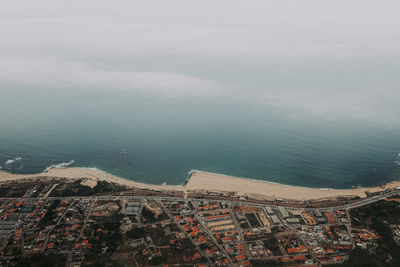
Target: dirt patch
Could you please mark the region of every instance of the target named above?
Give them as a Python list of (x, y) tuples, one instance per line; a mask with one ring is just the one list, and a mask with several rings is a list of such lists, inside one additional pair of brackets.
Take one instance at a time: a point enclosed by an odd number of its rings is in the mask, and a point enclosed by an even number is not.
[(97, 181), (95, 180), (90, 179), (87, 179), (83, 180), (80, 184), (83, 186), (87, 186), (93, 189), (97, 184)]

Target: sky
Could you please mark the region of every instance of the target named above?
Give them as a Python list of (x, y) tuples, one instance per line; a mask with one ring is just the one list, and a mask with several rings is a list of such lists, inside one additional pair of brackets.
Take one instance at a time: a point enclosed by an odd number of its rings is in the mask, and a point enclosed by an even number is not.
[(400, 4), (399, 0), (344, 0), (326, 1), (316, 0), (242, 1), (230, 0), (212, 1), (208, 0), (198, 1), (177, 0), (165, 1), (44, 0), (40, 1), (20, 0), (1, 0), (0, 19), (0, 88), (14, 84), (24, 85), (21, 90), (46, 90), (50, 93), (57, 90), (92, 91), (129, 91), (161, 95), (169, 98), (204, 97), (218, 97), (244, 102), (250, 105), (281, 110), (291, 119), (310, 118), (326, 120), (364, 120), (393, 125), (400, 122), (400, 18), (398, 14)]

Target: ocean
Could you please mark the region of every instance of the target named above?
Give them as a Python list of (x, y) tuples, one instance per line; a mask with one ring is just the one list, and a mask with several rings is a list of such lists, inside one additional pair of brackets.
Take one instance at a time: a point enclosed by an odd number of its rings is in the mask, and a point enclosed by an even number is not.
[(287, 112), (287, 108), (255, 102), (246, 98), (209, 93), (176, 95), (145, 91), (76, 89), (71, 86), (55, 90), (48, 86), (41, 87), (22, 84), (2, 83), (0, 102), (0, 169), (15, 173), (38, 173), (52, 166), (88, 167), (100, 169), (131, 180), (156, 184), (182, 184), (192, 169), (263, 180), (290, 185), (313, 187), (348, 188), (355, 186), (372, 186), (400, 178), (400, 125), (371, 122), (367, 119), (322, 119), (317, 116), (302, 116)]
[(246, 1), (122, 1), (119, 5), (112, 1), (49, 1), (42, 5), (26, 1), (10, 1), (0, 9), (0, 169), (14, 173), (38, 173), (56, 166), (97, 168), (128, 179), (155, 184), (183, 184), (192, 169), (292, 185), (320, 188), (346, 188), (377, 185), (400, 178), (400, 29), (399, 2), (360, 1), (352, 4), (346, 1), (259, 1), (250, 4)]

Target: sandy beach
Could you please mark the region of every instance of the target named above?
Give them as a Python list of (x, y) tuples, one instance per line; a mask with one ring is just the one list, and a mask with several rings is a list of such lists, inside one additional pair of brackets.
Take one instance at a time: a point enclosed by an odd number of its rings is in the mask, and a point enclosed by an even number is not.
[(118, 177), (103, 171), (95, 169), (89, 168), (71, 167), (73, 168), (53, 168), (47, 172), (36, 174), (11, 174), (0, 170), (0, 181), (13, 180), (23, 179), (28, 178), (49, 177), (54, 178), (64, 178), (77, 179), (84, 178), (97, 181), (100, 180), (107, 181), (132, 187), (134, 187), (155, 190), (166, 190), (183, 191), (185, 187), (181, 186), (155, 185), (137, 182)]
[(360, 188), (344, 190), (324, 189), (311, 188), (291, 186), (250, 179), (197, 171), (192, 172), (190, 179), (185, 185), (154, 185), (127, 180), (96, 169), (86, 168), (55, 168), (45, 173), (27, 175), (17, 174), (11, 174), (0, 170), (0, 181), (24, 179), (25, 178), (51, 177), (58, 178), (68, 178), (75, 179), (84, 178), (95, 181), (102, 180), (125, 185), (131, 187), (155, 190), (184, 191), (187, 190), (217, 192), (236, 192), (240, 195), (259, 196), (296, 200), (306, 200), (326, 198), (331, 198), (341, 196), (353, 196), (366, 197), (366, 192), (375, 192), (400, 186), (400, 181), (392, 182), (380, 187)]
[(249, 179), (204, 172), (196, 171), (192, 175), (186, 186), (187, 190), (201, 190), (214, 191), (219, 190), (237, 192), (240, 194), (247, 194), (264, 195), (277, 198), (297, 200), (304, 200), (336, 197), (341, 196), (353, 196), (366, 197), (365, 191), (375, 192), (390, 188), (394, 188), (400, 186), (400, 181), (389, 183), (382, 187), (359, 188), (344, 190), (324, 189), (301, 187), (291, 186), (278, 184), (265, 181)]

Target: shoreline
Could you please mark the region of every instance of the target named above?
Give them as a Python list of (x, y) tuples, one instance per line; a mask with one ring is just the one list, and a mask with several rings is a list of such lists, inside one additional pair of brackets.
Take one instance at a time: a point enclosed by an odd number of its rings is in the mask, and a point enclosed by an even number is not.
[(102, 180), (136, 188), (164, 191), (178, 191), (185, 192), (189, 191), (221, 193), (234, 192), (239, 195), (244, 195), (259, 198), (278, 198), (294, 200), (310, 200), (351, 196), (363, 198), (367, 196), (365, 192), (373, 193), (392, 188), (400, 187), (400, 182), (398, 180), (374, 187), (361, 187), (349, 189), (314, 188), (288, 185), (248, 178), (244, 178), (195, 170), (189, 171), (187, 180), (181, 185), (159, 185), (143, 183), (130, 180), (116, 176), (96, 168), (69, 167), (63, 168), (53, 168), (46, 172), (35, 174), (13, 174), (4, 170), (0, 170), (0, 182), (4, 181), (44, 177), (58, 178), (77, 179), (83, 178), (96, 181)]
[[(296, 185), (292, 185), (275, 182), (264, 180), (252, 178), (243, 177), (239, 176), (234, 176), (225, 174), (221, 174), (212, 172), (197, 170), (190, 170), (189, 175), (196, 172), (209, 174), (210, 175), (220, 176), (234, 178), (245, 179), (250, 181), (259, 182), (264, 182), (270, 184), (282, 186), (293, 187), (301, 189), (310, 189), (327, 190), (325, 191), (334, 190), (338, 190), (342, 191), (343, 190), (353, 190), (359, 188), (367, 188), (365, 189), (384, 186), (384, 185), (389, 183), (396, 182), (397, 180), (374, 186), (369, 187), (365, 186), (360, 186), (349, 188), (335, 188), (327, 187), (323, 188), (319, 187), (312, 187)], [(187, 184), (190, 178), (190, 175), (185, 181), (183, 185)], [(399, 181), (400, 183), (400, 178)]]
[(30, 179), (46, 177), (55, 178), (78, 179), (85, 179), (99, 181), (106, 181), (128, 186), (129, 187), (134, 187), (146, 189), (157, 190), (174, 190), (183, 191), (183, 186), (167, 185), (159, 185), (143, 183), (130, 180), (120, 177), (114, 175), (102, 170), (96, 168), (78, 167), (67, 167), (63, 168), (53, 168), (45, 172), (33, 174), (14, 174), (0, 169), (0, 182), (5, 181), (24, 179)]
[[(377, 185), (367, 186), (360, 185), (356, 186), (352, 186), (352, 188), (343, 188), (321, 187), (316, 187), (301, 185), (295, 185), (287, 184), (254, 178), (245, 177), (241, 176), (235, 176), (227, 174), (218, 173), (193, 169), (187, 172), (187, 176), (182, 184), (168, 184), (166, 181), (161, 184), (155, 184), (144, 182), (132, 180), (124, 177), (109, 173), (105, 170), (100, 169), (96, 167), (92, 167), (68, 166), (73, 163), (74, 163), (74, 159), (69, 162), (64, 162), (60, 164), (52, 165), (46, 168), (40, 173), (20, 173), (11, 171), (0, 167), (0, 183), (3, 176), (13, 176), (19, 179), (19, 176), (30, 177), (34, 178), (35, 177), (44, 176), (48, 173), (52, 173), (52, 170), (63, 169), (80, 169), (84, 170), (95, 171), (122, 181), (129, 184), (132, 183), (151, 186), (154, 187), (160, 187), (164, 186), (173, 187), (185, 187), (190, 180), (192, 175), (196, 173), (203, 173), (214, 176), (232, 178), (244, 179), (249, 181), (266, 183), (275, 185), (298, 188), (301, 189), (313, 189), (331, 191), (329, 190), (338, 191), (342, 191), (360, 189), (368, 189), (381, 187), (393, 183), (400, 182), (400, 177)], [(62, 165), (66, 163), (66, 165)]]
[[(191, 178), (186, 187), (189, 190), (219, 191), (228, 192), (236, 192), (240, 195), (245, 195), (257, 197), (268, 197), (295, 200), (311, 200), (328, 198), (347, 197), (353, 196), (363, 198), (367, 196), (366, 192), (373, 193), (393, 188), (400, 187), (400, 181), (398, 180), (373, 187), (361, 187), (350, 189), (325, 189), (286, 185), (265, 181), (231, 176), (199, 171), (194, 171)], [(223, 188), (223, 190), (219, 190), (216, 188)]]

